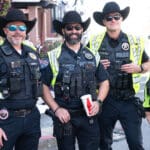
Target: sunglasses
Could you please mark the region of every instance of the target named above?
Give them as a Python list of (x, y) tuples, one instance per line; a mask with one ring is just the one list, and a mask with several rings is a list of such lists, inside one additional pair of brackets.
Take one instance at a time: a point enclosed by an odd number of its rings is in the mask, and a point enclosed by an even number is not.
[(119, 21), (121, 17), (118, 13), (117, 15), (111, 16), (109, 16), (105, 17), (105, 20), (108, 21), (112, 21), (114, 18), (117, 22), (118, 19)]
[(72, 31), (74, 29), (78, 31), (82, 29), (82, 27), (78, 25), (74, 26), (70, 25), (66, 25), (65, 28), (67, 31)]
[(23, 32), (27, 30), (27, 27), (24, 25), (16, 26), (18, 25), (10, 25), (6, 27), (10, 30), (8, 31), (14, 31), (18, 30)]

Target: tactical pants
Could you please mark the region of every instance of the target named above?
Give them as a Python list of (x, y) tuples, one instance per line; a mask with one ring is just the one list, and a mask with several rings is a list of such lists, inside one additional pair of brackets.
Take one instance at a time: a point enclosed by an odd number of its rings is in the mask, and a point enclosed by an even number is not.
[(134, 100), (134, 98), (127, 100), (117, 100), (111, 97), (108, 97), (105, 101), (103, 107), (102, 113), (99, 116), (100, 135), (100, 150), (112, 150), (111, 146), (113, 141), (112, 139), (113, 131), (114, 128), (117, 121), (118, 120), (119, 120), (124, 130), (126, 137), (127, 142), (130, 150), (144, 150), (143, 146), (142, 145), (142, 138), (141, 127), (142, 119), (138, 112), (137, 108), (133, 102)]
[(36, 107), (34, 108), (31, 113), (24, 117), (17, 117), (12, 115), (14, 114), (10, 114), (10, 116), (8, 119), (4, 120), (0, 120), (0, 126), (5, 132), (7, 136), (8, 140), (6, 141), (4, 141), (4, 145), (2, 149), (3, 150), (13, 150), (13, 148), (15, 145), (15, 149), (14, 150), (37, 150), (38, 148), (39, 139), (41, 135), (40, 126), (40, 114)]
[[(61, 138), (60, 137), (59, 138), (57, 134), (55, 135), (57, 139), (58, 150), (75, 150), (75, 147), (76, 139), (79, 147), (79, 150), (98, 150), (99, 142), (99, 129), (98, 125), (97, 118), (93, 118), (92, 121), (86, 116), (85, 115), (83, 116), (79, 116), (71, 118), (72, 130), (73, 131), (69, 131), (70, 135), (68, 134), (63, 134)], [(58, 125), (54, 123), (54, 125), (55, 125), (57, 126)]]

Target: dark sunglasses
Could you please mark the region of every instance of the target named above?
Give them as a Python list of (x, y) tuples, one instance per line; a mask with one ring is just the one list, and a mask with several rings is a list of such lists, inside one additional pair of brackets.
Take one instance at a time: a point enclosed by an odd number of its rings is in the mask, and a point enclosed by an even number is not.
[(10, 30), (8, 31), (16, 31), (18, 28), (18, 30), (23, 32), (27, 30), (27, 27), (24, 25), (16, 26), (18, 25), (10, 25), (6, 27)]
[(78, 31), (82, 29), (82, 27), (78, 25), (74, 26), (70, 25), (66, 25), (65, 28), (67, 31), (72, 31), (74, 29)]
[(105, 17), (105, 20), (108, 21), (112, 21), (113, 19), (118, 20), (120, 20), (121, 16), (117, 14), (118, 15), (110, 16)]

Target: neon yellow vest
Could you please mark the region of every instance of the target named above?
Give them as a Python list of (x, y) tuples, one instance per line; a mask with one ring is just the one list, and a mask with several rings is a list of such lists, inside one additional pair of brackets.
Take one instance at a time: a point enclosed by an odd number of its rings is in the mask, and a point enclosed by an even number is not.
[[(51, 82), (51, 86), (54, 87), (56, 80), (59, 70), (59, 64), (57, 59), (58, 59), (61, 53), (62, 48), (60, 47), (63, 45), (60, 45), (60, 46), (52, 50), (47, 53), (48, 55), (49, 60), (51, 69), (52, 69), (53, 77), (52, 81)], [(98, 65), (98, 64), (100, 60), (100, 56), (98, 55), (95, 56), (97, 67)]]
[(61, 51), (61, 44), (60, 46), (52, 50), (47, 53), (48, 55), (49, 60), (53, 75), (53, 78), (51, 82), (51, 86), (54, 87), (56, 80), (59, 70), (57, 69), (59, 69), (59, 65), (57, 59), (58, 58), (59, 58)]
[[(144, 40), (141, 38), (131, 35), (127, 35), (130, 46), (130, 60), (136, 64), (140, 65), (142, 60), (142, 56), (144, 49)], [(89, 43), (89, 49), (94, 53), (92, 54), (97, 55), (99, 49), (101, 45), (103, 40), (106, 33), (107, 32), (102, 32), (104, 33), (94, 36), (92, 36)], [(140, 79), (141, 75), (138, 73), (133, 73), (132, 75), (133, 87), (136, 94), (140, 89)]]
[[(150, 96), (147, 92), (147, 87), (145, 83), (144, 96), (144, 100), (143, 107), (146, 108), (150, 108)], [(149, 79), (150, 81), (150, 78)]]

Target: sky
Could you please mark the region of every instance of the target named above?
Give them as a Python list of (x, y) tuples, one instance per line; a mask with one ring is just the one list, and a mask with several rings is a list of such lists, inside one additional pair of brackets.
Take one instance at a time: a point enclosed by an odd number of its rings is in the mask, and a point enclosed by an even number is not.
[[(121, 9), (123, 9), (128, 6), (130, 7), (130, 11), (129, 15), (122, 25), (122, 29), (127, 32), (139, 35), (143, 35), (146, 36), (150, 35), (150, 0), (82, 0), (78, 0), (78, 6), (72, 9), (75, 9), (84, 13), (83, 18), (86, 19), (91, 16), (92, 22), (90, 26), (90, 30), (94, 30), (91, 32), (97, 32), (97, 30), (101, 30), (104, 28), (99, 26), (93, 19), (93, 12), (96, 11), (102, 11), (103, 8), (106, 3), (107, 2), (112, 1), (116, 1), (119, 5)], [(72, 5), (74, 4), (75, 0), (59, 0), (69, 4), (66, 8), (66, 9), (70, 10)], [(81, 5), (81, 2), (83, 1), (84, 5)]]
[[(105, 28), (96, 23), (93, 18), (93, 13), (94, 11), (98, 11), (102, 12), (102, 10), (105, 4), (110, 1), (114, 1), (118, 3), (121, 9), (123, 9), (128, 6), (130, 7), (130, 12), (127, 18), (123, 21), (122, 26), (122, 30), (127, 33), (133, 34), (139, 36), (141, 36), (145, 38), (146, 46), (147, 47), (146, 50), (149, 50), (150, 48), (150, 39), (148, 39), (148, 36), (150, 36), (150, 0), (78, 0), (78, 6), (74, 8), (72, 8), (73, 3), (74, 5), (74, 0), (62, 0), (70, 5), (67, 5), (66, 9), (67, 10), (65, 11), (74, 9), (80, 12), (83, 12), (82, 18), (84, 22), (88, 17), (91, 17), (91, 23), (88, 29), (87, 35), (86, 33), (85, 35), (85, 39), (91, 34), (95, 33), (102, 32)], [(85, 4), (81, 5), (81, 1), (85, 2), (83, 3)]]
[[(123, 9), (128, 6), (130, 7), (130, 12), (128, 18), (123, 22), (122, 27), (124, 31), (129, 32), (135, 34), (147, 36), (150, 35), (150, 0), (113, 0), (115, 1), (119, 4), (121, 9)], [(86, 16), (90, 16), (92, 18), (93, 12), (96, 11), (102, 11), (103, 8), (106, 2), (113, 1), (111, 0), (84, 0), (84, 6), (83, 8), (86, 15)], [(100, 26), (97, 24), (92, 20), (92, 24), (90, 27), (94, 26), (94, 28), (99, 29)], [(96, 32), (98, 31), (96, 30), (95, 30)], [(101, 28), (100, 29), (101, 31)]]

